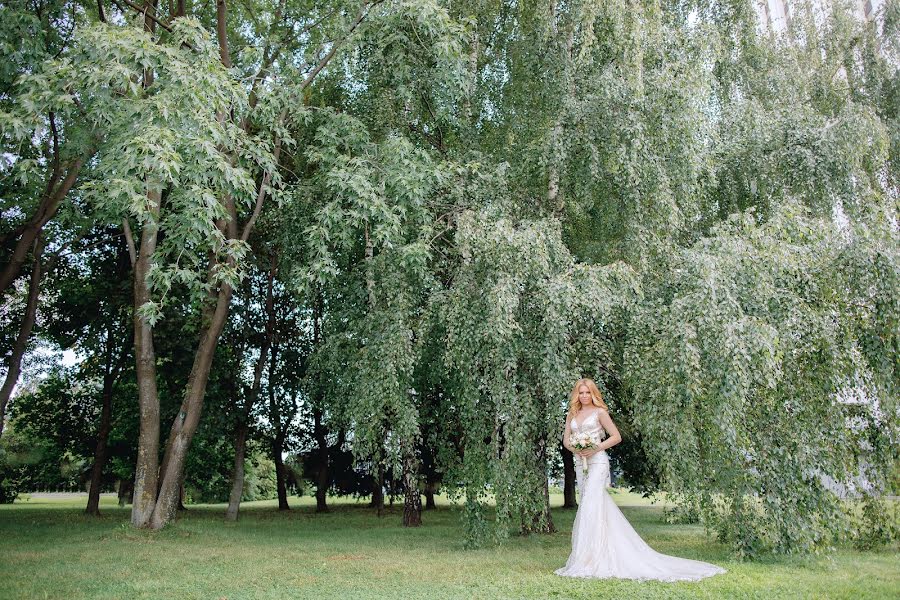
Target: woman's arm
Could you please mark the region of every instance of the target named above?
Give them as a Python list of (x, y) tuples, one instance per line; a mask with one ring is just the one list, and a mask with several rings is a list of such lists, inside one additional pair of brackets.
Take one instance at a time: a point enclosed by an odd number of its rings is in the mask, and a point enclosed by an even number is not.
[(608, 412), (602, 409), (598, 409), (599, 411), (598, 417), (601, 424), (607, 433), (607, 438), (598, 447), (595, 451), (605, 450), (614, 446), (622, 441), (621, 435)]

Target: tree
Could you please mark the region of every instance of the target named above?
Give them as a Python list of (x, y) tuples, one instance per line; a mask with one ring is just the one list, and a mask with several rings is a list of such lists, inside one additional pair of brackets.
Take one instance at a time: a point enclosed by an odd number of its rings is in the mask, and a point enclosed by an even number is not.
[(86, 513), (99, 515), (99, 497), (108, 456), (109, 438), (113, 423), (112, 411), (114, 398), (126, 370), (132, 344), (129, 334), (130, 302), (127, 284), (130, 267), (124, 240), (115, 231), (101, 230), (84, 239), (86, 249), (76, 262), (71, 256), (65, 268), (59, 268), (54, 283), (54, 295), (47, 303), (47, 310), (53, 317), (44, 329), (44, 337), (51, 339), (63, 348), (76, 349), (84, 358), (81, 369), (82, 377), (101, 380), (99, 422), (97, 426)]

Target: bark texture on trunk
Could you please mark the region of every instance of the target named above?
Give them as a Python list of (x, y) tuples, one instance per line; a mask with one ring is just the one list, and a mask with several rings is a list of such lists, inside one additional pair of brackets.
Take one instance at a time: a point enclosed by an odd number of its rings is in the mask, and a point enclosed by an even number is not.
[(435, 500), (436, 484), (432, 481), (427, 481), (424, 492), (426, 499), (425, 510), (430, 510), (436, 508)]
[(244, 466), (246, 442), (249, 429), (246, 423), (238, 423), (235, 439), (235, 456), (232, 479), (232, 488), (230, 493), (229, 502), (226, 512), (226, 519), (232, 521), (236, 521), (238, 517), (241, 498), (243, 493), (244, 473)]
[(404, 453), (403, 476), (404, 500), (404, 508), (402, 524), (407, 527), (416, 527), (421, 525), (421, 514), (422, 510), (421, 501), (421, 495), (418, 486), (418, 461), (415, 454), (415, 445), (407, 441)]
[(159, 465), (160, 411), (156, 376), (156, 358), (151, 325), (140, 315), (138, 309), (151, 299), (147, 278), (151, 258), (156, 248), (158, 233), (156, 222), (158, 218), (162, 192), (152, 190), (148, 195), (151, 219), (143, 225), (140, 244), (134, 269), (134, 344), (140, 427), (134, 486), (134, 501), (132, 507), (131, 523), (138, 528), (148, 526), (155, 505), (158, 485)]
[[(149, 322), (139, 315), (139, 309), (150, 300), (150, 291), (147, 279), (158, 240), (162, 189), (147, 188), (148, 215), (141, 229), (140, 245), (135, 255), (133, 288), (134, 292), (134, 312), (133, 317), (134, 343), (139, 410), (139, 439), (134, 481), (131, 520), (133, 527), (148, 527), (156, 503), (159, 473), (160, 409), (156, 376), (156, 359), (152, 328)], [(144, 28), (152, 34), (155, 30), (155, 21), (148, 16), (155, 14), (156, 0), (145, 0)], [(152, 85), (155, 75), (149, 68), (143, 71), (143, 85), (145, 89)]]
[(150, 521), (151, 528), (160, 529), (174, 518), (178, 507), (179, 493), (187, 452), (200, 419), (208, 379), (216, 347), (226, 321), (232, 293), (230, 285), (222, 284), (218, 294), (215, 310), (205, 312), (209, 318), (208, 325), (201, 330), (201, 338), (188, 381), (184, 399), (180, 410), (171, 427), (162, 469), (159, 475), (160, 480), (159, 493)]
[(29, 284), (24, 316), (17, 336), (12, 348), (7, 368), (7, 374), (3, 385), (0, 389), (0, 435), (2, 435), (8, 402), (16, 385), (21, 372), (21, 365), (32, 330), (36, 320), (36, 313), (42, 275), (42, 266), (41, 262), (44, 246), (42, 236), (38, 235), (34, 241), (33, 256), (34, 262)]
[(109, 434), (111, 427), (111, 413), (114, 379), (113, 373), (107, 373), (104, 377), (100, 425), (98, 431), (90, 482), (90, 487), (87, 505), (85, 510), (86, 514), (99, 516), (99, 505), (100, 489), (102, 481), (102, 474), (107, 458), (107, 446)]

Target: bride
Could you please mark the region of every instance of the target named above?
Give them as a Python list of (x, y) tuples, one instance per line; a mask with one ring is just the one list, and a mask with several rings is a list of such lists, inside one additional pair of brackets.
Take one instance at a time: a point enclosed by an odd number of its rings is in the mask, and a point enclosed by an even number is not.
[[(649, 547), (631, 526), (606, 490), (609, 483), (609, 460), (605, 450), (619, 443), (622, 439), (593, 380), (581, 379), (574, 386), (566, 422), (563, 444), (575, 454), (577, 479), (580, 502), (573, 525), (571, 553), (564, 567), (554, 571), (561, 576), (592, 578), (614, 578), (669, 581), (696, 580), (727, 571), (713, 564), (661, 554)], [(597, 438), (606, 438), (597, 446), (586, 451), (573, 448), (570, 437), (574, 434), (592, 434)], [(583, 456), (587, 461), (586, 476), (581, 473), (584, 463)]]

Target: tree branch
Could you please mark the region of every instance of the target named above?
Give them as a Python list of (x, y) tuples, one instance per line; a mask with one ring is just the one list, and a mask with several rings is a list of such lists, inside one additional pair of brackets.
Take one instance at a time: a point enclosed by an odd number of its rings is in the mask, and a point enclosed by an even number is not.
[(126, 218), (122, 220), (124, 234), (128, 249), (131, 265), (133, 267), (135, 266), (137, 259), (135, 243), (128, 219)]
[[(150, 7), (141, 7), (129, 0), (111, 0), (123, 13), (128, 12), (118, 3), (121, 1), (138, 13), (143, 15), (170, 33), (174, 32), (173, 31), (170, 25), (158, 18), (147, 9)], [(192, 49), (193, 49), (189, 44), (185, 44)]]
[(366, 0), (362, 4), (359, 14), (342, 37), (334, 43), (328, 53), (323, 57), (309, 74), (300, 86), (301, 91), (308, 87), (321, 70), (327, 65), (336, 53), (339, 48), (344, 44), (358, 26), (366, 17), (371, 9), (385, 0), (376, 0), (370, 3)]

